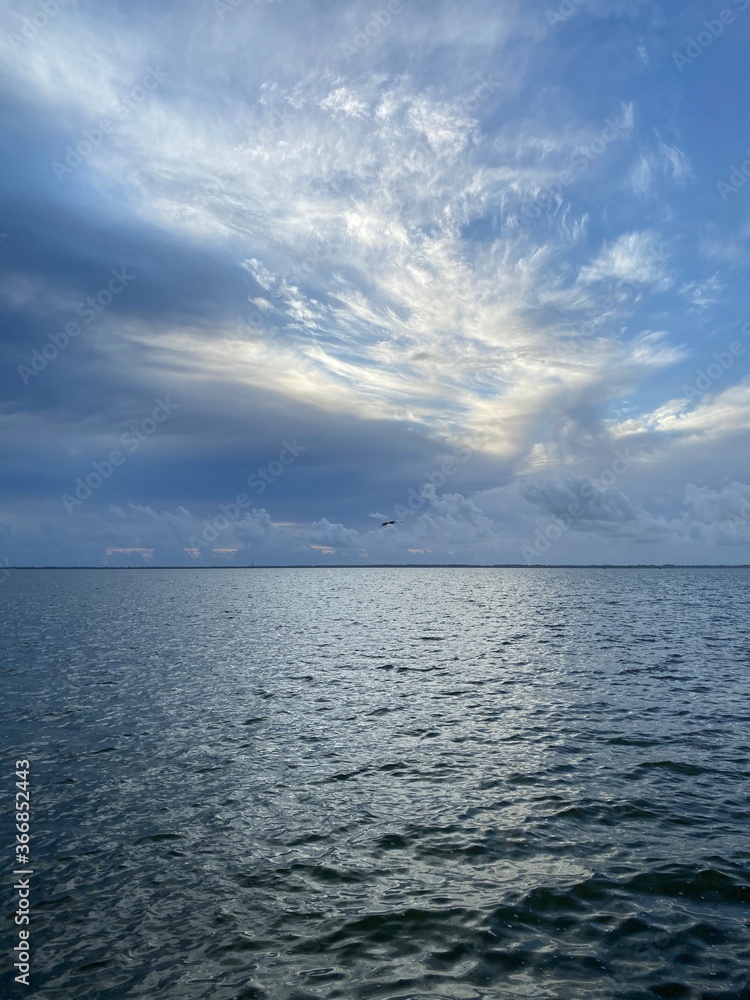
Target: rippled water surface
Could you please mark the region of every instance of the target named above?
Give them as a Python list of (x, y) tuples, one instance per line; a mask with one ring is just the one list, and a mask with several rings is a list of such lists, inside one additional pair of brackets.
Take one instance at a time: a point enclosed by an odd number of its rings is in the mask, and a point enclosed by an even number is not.
[[(14, 571), (0, 589), (4, 699), (2, 708), (3, 782), (11, 790), (16, 757), (31, 760), (33, 813), (32, 994), (53, 998), (390, 998), (703, 998), (750, 998), (750, 740), (748, 570), (438, 569)], [(3, 973), (15, 931), (6, 892)]]

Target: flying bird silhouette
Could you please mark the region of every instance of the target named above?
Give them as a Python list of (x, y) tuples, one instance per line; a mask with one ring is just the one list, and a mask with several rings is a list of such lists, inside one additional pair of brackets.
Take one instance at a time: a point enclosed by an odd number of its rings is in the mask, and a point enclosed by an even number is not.
[(402, 523), (401, 521), (397, 520), (388, 520), (390, 521), (383, 522), (380, 527), (383, 527), (394, 524), (398, 523)]

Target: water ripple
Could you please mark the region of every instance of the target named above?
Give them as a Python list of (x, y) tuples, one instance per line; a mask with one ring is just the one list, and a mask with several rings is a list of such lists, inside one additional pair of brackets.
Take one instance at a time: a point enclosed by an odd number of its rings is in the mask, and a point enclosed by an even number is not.
[(747, 841), (750, 763), (746, 570), (372, 570), (16, 571), (0, 595), (7, 696), (0, 710), (6, 763), (24, 755), (32, 761), (34, 873), (34, 988), (46, 997), (254, 1000), (471, 999), (749, 1000), (750, 994), (750, 848)]

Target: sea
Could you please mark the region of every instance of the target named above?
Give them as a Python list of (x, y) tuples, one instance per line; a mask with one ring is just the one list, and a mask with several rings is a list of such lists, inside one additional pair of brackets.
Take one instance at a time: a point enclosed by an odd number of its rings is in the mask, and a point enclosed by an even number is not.
[[(0, 719), (5, 887), (0, 995), (5, 997), (254, 1000), (473, 1000), (750, 999), (750, 570), (743, 568), (364, 568), (11, 570), (0, 586), (3, 697)], [(13, 811), (17, 763), (28, 762), (29, 862), (19, 861)], [(27, 883), (29, 986), (15, 980), (20, 885)]]

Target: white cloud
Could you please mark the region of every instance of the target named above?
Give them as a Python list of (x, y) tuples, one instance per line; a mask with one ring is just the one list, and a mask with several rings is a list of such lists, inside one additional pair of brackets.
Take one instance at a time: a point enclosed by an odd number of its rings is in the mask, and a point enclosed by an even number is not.
[[(215, 321), (187, 324), (134, 314), (111, 323), (97, 348), (103, 365), (130, 358), (136, 374), (159, 369), (191, 383), (261, 391), (344, 418), (397, 421), (439, 441), (466, 441), (505, 469), (528, 470), (543, 466), (577, 473), (616, 442), (628, 439), (650, 454), (687, 455), (697, 442), (740, 433), (749, 402), (746, 385), (727, 386), (691, 407), (648, 380), (685, 358), (681, 323), (686, 301), (704, 313), (716, 306), (719, 278), (685, 279), (662, 245), (669, 206), (656, 203), (666, 189), (686, 184), (693, 175), (687, 154), (657, 131), (634, 150), (633, 133), (640, 109), (631, 101), (611, 110), (621, 134), (589, 158), (606, 123), (580, 114), (549, 90), (538, 100), (518, 100), (536, 82), (533, 43), (547, 34), (543, 19), (522, 4), (479, 5), (475, 18), (458, 17), (454, 6), (435, 3), (433, 19), (407, 16), (350, 63), (338, 51), (359, 25), (359, 8), (337, 4), (291, 31), (286, 11), (249, 10), (221, 25), (194, 6), (169, 34), (131, 25), (115, 14), (94, 20), (72, 4), (19, 58), (5, 49), (4, 81), (33, 114), (48, 115), (76, 141), (102, 118), (149, 66), (164, 58), (168, 77), (92, 154), (74, 182), (95, 202), (195, 249), (217, 253), (247, 284), (243, 300), (262, 317), (251, 330), (242, 316), (230, 321), (218, 290)], [(435, 497), (390, 540), (323, 519), (299, 535), (300, 544), (367, 552), (443, 551), (442, 544), (493, 547), (499, 533), (480, 505), (458, 493)], [(234, 527), (226, 548), (274, 541), (286, 552), (291, 532), (257, 516)], [(16, 309), (57, 301), (43, 282), (10, 275), (0, 291)], [(147, 514), (122, 509), (122, 548), (150, 547)], [(704, 231), (705, 254), (741, 263), (742, 233), (729, 250), (719, 231)], [(635, 15), (633, 4), (593, 2), (586, 16)], [(650, 294), (676, 291), (678, 306), (639, 313)], [(618, 199), (629, 190), (653, 200), (635, 213), (620, 212)], [(184, 511), (159, 518), (179, 535), (193, 516)], [(582, 155), (586, 169), (564, 186), (558, 179)], [(491, 66), (492, 86), (480, 96), (475, 75)], [(189, 40), (190, 73), (182, 72), (176, 53)], [(166, 15), (155, 8), (149, 16), (163, 30)]]
[(710, 278), (703, 281), (696, 281), (686, 282), (679, 290), (679, 294), (687, 296), (690, 300), (692, 305), (701, 310), (707, 309), (715, 305), (718, 300), (712, 293), (718, 292), (724, 287), (716, 274)]
[(630, 173), (630, 181), (633, 191), (637, 194), (642, 196), (650, 194), (652, 188), (653, 174), (651, 159), (646, 155), (641, 155), (636, 162), (631, 168)]
[(613, 243), (606, 246), (603, 251), (592, 263), (581, 270), (579, 280), (585, 283), (608, 280), (652, 286), (661, 289), (669, 287), (670, 281), (665, 267), (666, 259), (665, 251), (656, 233), (649, 231), (639, 231), (624, 234)]
[(694, 177), (687, 155), (675, 146), (670, 146), (663, 141), (658, 131), (654, 129), (657, 140), (657, 148), (662, 160), (663, 171), (677, 182), (684, 183)]

